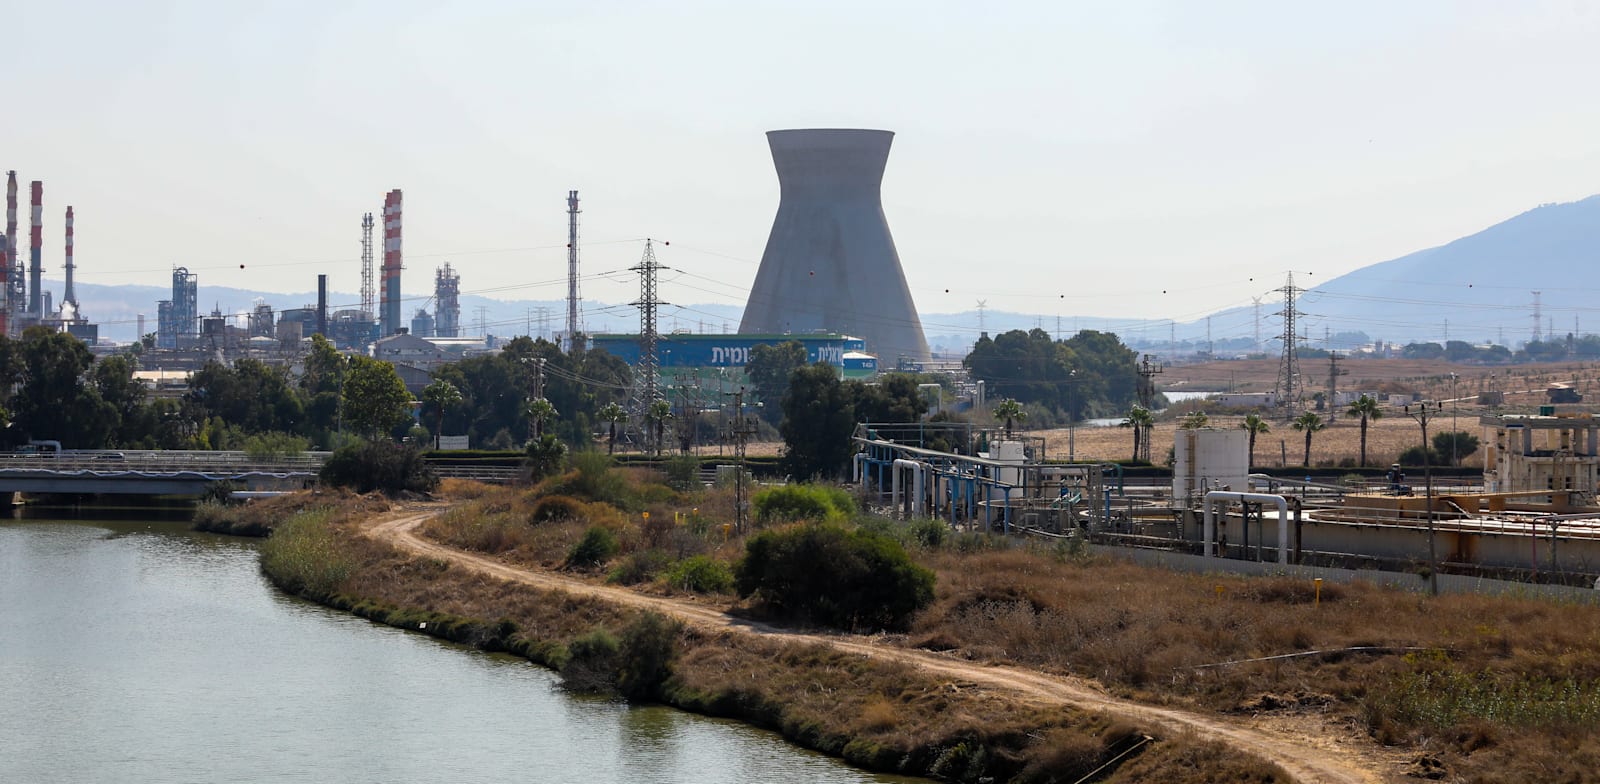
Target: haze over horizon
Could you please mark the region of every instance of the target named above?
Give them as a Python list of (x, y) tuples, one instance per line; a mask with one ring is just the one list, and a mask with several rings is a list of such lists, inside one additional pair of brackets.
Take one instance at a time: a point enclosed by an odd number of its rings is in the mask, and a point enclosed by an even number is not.
[(0, 60), (14, 76), (6, 101), (16, 120), (0, 129), (1, 168), (45, 183), (45, 272), (60, 277), (62, 212), (76, 207), (76, 258), (83, 283), (164, 285), (172, 265), (188, 266), (205, 286), (305, 292), (324, 271), (336, 290), (359, 289), (359, 221), (393, 186), (405, 190), (406, 293), (430, 291), (434, 267), (448, 259), (462, 275), (462, 292), (533, 301), (565, 296), (565, 191), (583, 196), (584, 298), (612, 304), (634, 299), (641, 237), (664, 238), (662, 296), (670, 302), (743, 304), (777, 207), (777, 185), (763, 132), (781, 127), (877, 127), (897, 132), (884, 183), (884, 207), (921, 313), (967, 312), (982, 298), (992, 310), (1071, 316), (1191, 320), (1265, 294), (1292, 269), (1306, 286), (1471, 234), (1544, 203), (1575, 201), (1600, 191), (1600, 107), (1580, 99), (1600, 65), (1600, 10), (1568, 2), (1505, 4), (1439, 2), (1307, 10), (1260, 2), (1201, 8), (1173, 2), (1014, 5), (998, 10), (951, 4), (814, 4), (778, 9), (736, 3), (540, 5), (477, 3), (442, 8), (416, 3), (287, 4), (255, 9), (191, 2), (80, 5), (10, 4), (10, 40)]

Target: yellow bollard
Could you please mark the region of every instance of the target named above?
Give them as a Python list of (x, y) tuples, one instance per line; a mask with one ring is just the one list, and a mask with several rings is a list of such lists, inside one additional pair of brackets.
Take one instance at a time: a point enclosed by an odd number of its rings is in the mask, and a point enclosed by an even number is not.
[(1215, 585), (1215, 590), (1216, 594), (1219, 599), (1223, 596), (1224, 590), (1224, 586), (1220, 585)]
[(724, 536), (725, 543), (729, 538), (731, 530), (731, 524), (725, 523), (722, 525)]
[(1319, 607), (1320, 605), (1320, 594), (1323, 581), (1323, 578), (1314, 578), (1314, 608)]

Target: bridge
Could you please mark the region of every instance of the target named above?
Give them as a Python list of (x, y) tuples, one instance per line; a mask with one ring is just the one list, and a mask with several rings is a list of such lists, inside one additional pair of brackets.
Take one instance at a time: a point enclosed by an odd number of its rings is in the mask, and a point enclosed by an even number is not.
[[(0, 493), (61, 494), (169, 495), (201, 496), (221, 481), (245, 491), (291, 491), (313, 486), (330, 452), (306, 452), (270, 457), (254, 457), (238, 451), (118, 450), (75, 450), (71, 451), (15, 453), (0, 452)], [(492, 483), (510, 483), (517, 479), (521, 469), (502, 466), (452, 465), (447, 463), (432, 466), (439, 476), (471, 479)]]
[(0, 453), (0, 493), (162, 495), (201, 495), (219, 482), (228, 482), (243, 490), (262, 491), (303, 489), (314, 484), (328, 452), (308, 452), (260, 459), (238, 451), (179, 451), (149, 450)]

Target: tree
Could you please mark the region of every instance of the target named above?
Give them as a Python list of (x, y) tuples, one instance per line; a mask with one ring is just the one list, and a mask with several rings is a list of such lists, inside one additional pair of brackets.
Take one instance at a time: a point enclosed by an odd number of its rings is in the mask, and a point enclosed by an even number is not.
[(1204, 411), (1195, 411), (1186, 415), (1180, 423), (1178, 428), (1189, 430), (1201, 429), (1207, 427), (1209, 421), (1209, 417)]
[(434, 412), (436, 417), (435, 440), (435, 449), (440, 449), (443, 430), (443, 423), (446, 410), (460, 405), (464, 399), (459, 389), (447, 381), (440, 379), (432, 382), (423, 390), (421, 397), (425, 410), (430, 409)]
[(1131, 428), (1133, 432), (1133, 450), (1132, 463), (1140, 460), (1142, 455), (1147, 461), (1149, 449), (1148, 439), (1150, 429), (1153, 428), (1154, 418), (1149, 410), (1141, 406), (1136, 405), (1131, 408), (1126, 417), (1119, 425), (1120, 427)]
[(353, 356), (345, 378), (343, 395), (344, 421), (356, 432), (368, 437), (377, 437), (386, 435), (410, 419), (411, 396), (392, 364), (366, 356)]
[(1480, 441), (1478, 437), (1470, 433), (1461, 431), (1436, 433), (1432, 439), (1434, 452), (1443, 457), (1446, 464), (1454, 466), (1460, 465), (1461, 459), (1473, 454), (1479, 449)]
[(788, 341), (774, 345), (762, 344), (752, 347), (745, 369), (756, 395), (764, 404), (760, 410), (760, 416), (775, 425), (780, 422), (784, 413), (779, 403), (788, 388), (792, 372), (807, 365), (807, 351), (799, 341)]
[(600, 408), (597, 414), (601, 421), (607, 422), (609, 426), (608, 439), (608, 454), (613, 454), (617, 431), (618, 422), (626, 422), (628, 418), (627, 412), (615, 402), (611, 402)]
[(995, 419), (1003, 421), (1006, 439), (1012, 438), (1013, 422), (1025, 422), (1027, 415), (1018, 401), (1012, 398), (1005, 398), (998, 403), (993, 411)]
[(392, 495), (403, 491), (430, 492), (438, 485), (438, 477), (426, 464), (417, 448), (411, 445), (402, 445), (386, 440), (374, 441), (362, 441), (342, 447), (334, 452), (324, 464), (319, 474), (321, 481), (330, 485), (350, 488), (360, 493), (378, 491)]
[(95, 359), (83, 342), (70, 334), (39, 326), (26, 329), (14, 356), (8, 351), (3, 375), (21, 384), (12, 402), (15, 425), (30, 438), (59, 440), (70, 448), (97, 448), (103, 446), (114, 427), (116, 412), (87, 381), (88, 372)]
[(526, 447), (526, 463), (529, 469), (531, 480), (536, 481), (560, 472), (564, 466), (569, 450), (567, 445), (554, 435), (547, 433), (529, 441)]
[(1369, 395), (1363, 394), (1356, 400), (1352, 402), (1347, 410), (1348, 416), (1360, 417), (1360, 466), (1365, 467), (1367, 463), (1367, 446), (1369, 422), (1382, 418), (1383, 413), (1376, 400)]
[(836, 478), (847, 466), (853, 449), (850, 439), (856, 421), (849, 393), (843, 386), (834, 367), (824, 362), (797, 369), (791, 376), (789, 387), (781, 402), (784, 413), (779, 429), (785, 443), (784, 468), (794, 478), (803, 480), (817, 477)]
[(1311, 462), (1309, 458), (1313, 434), (1326, 428), (1326, 424), (1321, 416), (1312, 411), (1308, 411), (1303, 413), (1294, 420), (1291, 426), (1293, 430), (1304, 433), (1305, 439), (1304, 465), (1310, 468)]
[(655, 453), (658, 457), (663, 449), (665, 424), (672, 416), (671, 404), (665, 400), (655, 400), (647, 407), (644, 417), (653, 436), (652, 440)]
[(544, 434), (544, 424), (558, 417), (558, 412), (548, 399), (541, 397), (530, 400), (525, 404), (524, 413), (529, 421), (532, 441), (538, 441)]
[(1246, 430), (1249, 434), (1249, 465), (1253, 470), (1254, 464), (1254, 452), (1258, 435), (1270, 433), (1270, 424), (1257, 413), (1250, 413), (1245, 416), (1244, 420), (1239, 427)]

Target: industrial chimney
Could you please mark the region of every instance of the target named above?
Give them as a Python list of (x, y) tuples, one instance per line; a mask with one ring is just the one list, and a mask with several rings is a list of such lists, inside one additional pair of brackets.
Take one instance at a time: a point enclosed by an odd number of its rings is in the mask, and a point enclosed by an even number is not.
[(807, 129), (770, 131), (767, 135), (780, 183), (780, 204), (739, 330), (743, 334), (800, 333), (825, 330), (861, 337), (883, 366), (893, 366), (900, 358), (921, 361), (930, 357), (927, 343), (882, 209), (880, 186), (894, 133), (880, 130)]
[(29, 288), (29, 311), (35, 319), (43, 317), (44, 313), (41, 293), (42, 275), (42, 181), (31, 181), (31, 222)]
[(22, 292), (24, 281), (22, 270), (22, 260), (17, 238), (18, 212), (18, 189), (16, 171), (8, 171), (7, 196), (6, 242), (11, 265), (7, 272), (7, 288), (5, 292), (7, 314), (9, 319), (15, 319), (24, 304)]
[(382, 334), (387, 335), (397, 334), (403, 327), (401, 320), (401, 294), (400, 290), (402, 263), (401, 229), (402, 225), (402, 193), (400, 189), (393, 189), (387, 194), (383, 211), (384, 221), (384, 244), (380, 299)]
[(72, 205), (66, 208), (64, 241), (65, 263), (65, 280), (62, 301), (63, 306), (70, 306), (74, 314), (78, 309), (78, 304), (74, 291), (74, 273), (75, 267), (73, 259), (74, 217), (74, 211)]

